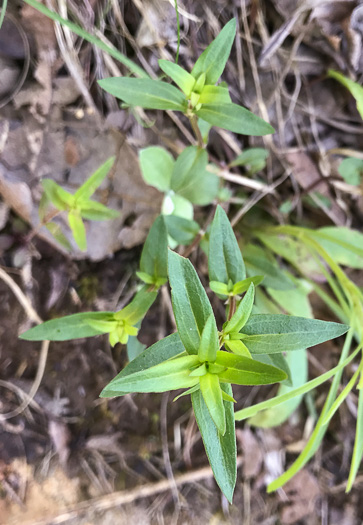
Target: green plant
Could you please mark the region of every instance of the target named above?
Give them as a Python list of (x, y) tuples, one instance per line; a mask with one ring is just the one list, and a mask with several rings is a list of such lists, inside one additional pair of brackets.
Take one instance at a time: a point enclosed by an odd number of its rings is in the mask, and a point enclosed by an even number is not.
[[(44, 190), (44, 195), (59, 212), (67, 212), (68, 223), (78, 246), (83, 252), (87, 249), (86, 230), (82, 219), (99, 221), (113, 219), (119, 217), (119, 212), (111, 209), (100, 203), (90, 199), (90, 198), (101, 184), (107, 175), (114, 162), (113, 157), (108, 160), (73, 194), (69, 193), (51, 179), (43, 179), (42, 183)], [(44, 209), (47, 204), (43, 201), (41, 208), (43, 217), (45, 216)], [(47, 225), (49, 228), (49, 221)]]
[[(177, 332), (141, 351), (129, 348), (130, 363), (102, 390), (101, 397), (121, 396), (130, 393), (160, 392), (185, 389), (181, 395), (190, 395), (195, 415), (216, 480), (228, 500), (232, 501), (236, 477), (235, 420), (257, 415), (261, 407), (270, 409), (294, 400), (284, 412), (286, 418), (296, 406), (295, 400), (330, 377), (334, 378), (324, 409), (311, 442), (299, 463), (269, 487), (276, 490), (312, 456), (323, 437), (327, 423), (358, 378), (361, 368), (341, 394), (337, 395), (342, 370), (360, 352), (361, 344), (349, 355), (352, 338), (362, 338), (358, 324), (363, 320), (360, 311), (361, 293), (349, 280), (314, 236), (300, 229), (273, 229), (274, 244), (267, 248), (269, 231), (255, 229), (250, 234), (255, 240), (240, 249), (226, 213), (218, 206), (203, 245), (207, 252), (210, 289), (226, 304), (225, 321), (219, 329), (210, 302), (194, 268), (189, 260), (168, 249), (168, 233), (176, 243), (187, 244), (200, 240), (199, 226), (193, 220), (192, 204), (205, 205), (218, 198), (218, 180), (210, 170), (206, 148), (210, 124), (239, 133), (258, 136), (274, 132), (270, 125), (241, 106), (232, 103), (227, 86), (223, 83), (216, 85), (225, 67), (235, 37), (235, 21), (231, 20), (203, 53), (189, 73), (175, 63), (159, 60), (160, 69), (171, 78), (178, 88), (164, 82), (147, 78), (111, 78), (100, 81), (101, 87), (130, 106), (182, 112), (189, 120), (198, 144), (187, 147), (175, 161), (163, 148), (153, 147), (141, 151), (140, 160), (145, 180), (166, 194), (163, 210), (170, 213), (159, 217), (153, 225), (143, 248), (138, 276), (144, 283), (130, 303), (119, 312), (86, 312), (48, 321), (22, 334), (23, 339), (34, 341), (46, 339), (55, 341), (109, 334), (110, 344), (135, 342), (141, 321), (156, 298), (159, 287), (169, 280)], [(305, 247), (327, 263), (338, 280), (338, 285), (320, 262), (318, 267), (325, 272), (339, 303), (324, 298), (344, 324), (312, 320), (307, 299), (306, 279), (298, 279), (288, 271), (282, 271), (271, 252), (276, 252), (280, 235), (303, 241)], [(296, 362), (306, 364), (306, 348), (347, 333), (339, 365), (320, 377), (306, 384), (306, 369), (296, 385)], [(78, 242), (82, 245), (82, 221), (92, 193), (86, 192), (77, 201), (77, 195), (65, 194), (52, 184), (46, 183), (45, 188), (56, 209), (68, 211), (77, 231)], [(232, 385), (260, 385), (280, 382), (280, 393), (276, 398), (234, 413)], [(245, 165), (251, 174), (265, 166), (266, 151), (260, 148), (243, 152), (230, 166)], [(363, 415), (359, 420), (352, 480), (355, 475), (362, 455)], [(288, 315), (282, 314), (278, 306), (288, 301), (285, 293), (289, 294)], [(349, 294), (344, 298), (341, 287), (347, 288)], [(286, 254), (286, 258), (293, 266), (296, 261)], [(177, 212), (178, 202), (182, 202), (182, 212)], [(319, 240), (331, 241), (321, 234)], [(36, 0), (25, 0), (32, 6)], [(53, 14), (54, 19), (64, 22)]]

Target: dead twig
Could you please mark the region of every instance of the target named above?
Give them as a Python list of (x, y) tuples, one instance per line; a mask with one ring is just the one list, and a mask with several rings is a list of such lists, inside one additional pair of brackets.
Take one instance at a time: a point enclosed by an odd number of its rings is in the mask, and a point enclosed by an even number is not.
[[(47, 360), (49, 345), (49, 341), (43, 341), (41, 347), (37, 370), (35, 378), (29, 393), (23, 392), (24, 400), (16, 409), (4, 414), (0, 414), (0, 422), (15, 417), (25, 410), (33, 400), (37, 392), (43, 377)], [(33, 307), (28, 299), (14, 280), (0, 267), (0, 279), (8, 285), (24, 309), (28, 317), (35, 323), (40, 324), (43, 322), (42, 320)]]
[[(67, 511), (57, 516), (45, 518), (39, 521), (23, 522), (23, 525), (57, 525), (66, 523), (90, 511), (99, 512), (109, 510), (117, 506), (135, 502), (137, 500), (150, 497), (154, 497), (158, 494), (170, 490), (171, 486), (171, 480), (167, 479), (157, 482), (144, 485), (128, 491), (121, 491), (84, 501), (77, 504)], [(174, 477), (175, 486), (179, 487), (186, 484), (196, 483), (213, 476), (211, 467), (203, 467), (203, 468)], [(242, 462), (242, 458), (238, 455), (237, 460), (237, 467), (241, 466)]]

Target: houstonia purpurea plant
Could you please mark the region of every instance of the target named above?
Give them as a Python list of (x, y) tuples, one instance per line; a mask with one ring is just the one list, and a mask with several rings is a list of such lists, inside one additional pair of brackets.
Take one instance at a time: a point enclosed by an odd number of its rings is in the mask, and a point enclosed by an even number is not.
[[(102, 391), (101, 397), (121, 396), (130, 393), (164, 392), (183, 389), (182, 395), (191, 395), (192, 404), (208, 457), (217, 482), (228, 500), (232, 501), (236, 477), (236, 450), (232, 385), (263, 385), (287, 380), (286, 366), (275, 366), (276, 356), (283, 360), (282, 353), (318, 344), (343, 334), (349, 329), (346, 325), (293, 316), (253, 314), (255, 287), (253, 280), (246, 277), (245, 265), (231, 226), (223, 209), (218, 207), (211, 227), (209, 247), (209, 275), (211, 282), (228, 287), (218, 291), (226, 292), (227, 302), (226, 321), (219, 331), (209, 299), (190, 261), (167, 248), (168, 239), (164, 219), (161, 215), (153, 225), (142, 252), (139, 276), (150, 283), (144, 285), (128, 306), (117, 312), (86, 312), (48, 321), (31, 329), (20, 337), (32, 341), (46, 339), (57, 341), (99, 335), (108, 332), (111, 345), (127, 342), (128, 337), (137, 335), (137, 324), (144, 316), (156, 298), (158, 286), (166, 279), (166, 268), (172, 292), (172, 304), (178, 331), (156, 343), (131, 361)], [(158, 247), (151, 241), (158, 238)]]
[(113, 219), (119, 217), (119, 212), (91, 199), (91, 198), (108, 174), (114, 162), (114, 157), (111, 157), (99, 168), (86, 181), (74, 194), (71, 194), (51, 179), (43, 179), (42, 182), (45, 196), (59, 212), (67, 212), (68, 223), (78, 247), (83, 251), (87, 250), (86, 230), (83, 219), (100, 221)]
[[(228, 218), (222, 207), (218, 205), (203, 246), (207, 253), (210, 289), (225, 303), (225, 321), (219, 326), (204, 288), (191, 262), (167, 247), (179, 244), (189, 244), (203, 235), (193, 217), (193, 205), (208, 205), (220, 198), (219, 182), (208, 159), (208, 133), (211, 126), (218, 126), (240, 134), (262, 136), (275, 131), (269, 124), (246, 109), (232, 102), (225, 82), (217, 84), (226, 64), (236, 34), (236, 21), (231, 20), (198, 59), (190, 73), (175, 63), (159, 60), (159, 67), (178, 87), (157, 79), (123, 77), (105, 79), (99, 82), (102, 88), (130, 106), (140, 106), (146, 109), (180, 111), (188, 118), (197, 139), (197, 145), (187, 146), (175, 160), (165, 149), (154, 146), (140, 151), (140, 164), (145, 181), (165, 193), (162, 215), (155, 220), (144, 245), (137, 275), (143, 283), (130, 303), (119, 311), (85, 312), (50, 320), (25, 332), (21, 337), (31, 341), (46, 340), (59, 341), (108, 334), (110, 344), (128, 344), (136, 338), (141, 322), (156, 298), (159, 288), (169, 281), (177, 331), (130, 358), (130, 363), (101, 391), (101, 397), (107, 398), (133, 393), (150, 393), (177, 391), (175, 401), (181, 396), (190, 396), (196, 419), (216, 481), (228, 500), (232, 501), (237, 472), (236, 463), (235, 419), (244, 419), (247, 408), (234, 412), (233, 385), (261, 385), (278, 383), (290, 389), (294, 383), (293, 363), (305, 356), (305, 349), (348, 333), (347, 340), (352, 339), (355, 328), (349, 330), (350, 316), (342, 318), (343, 324), (313, 319), (303, 308), (295, 315), (296, 307), (289, 310), (293, 315), (270, 312), (263, 302), (264, 293), (261, 289), (277, 288), (275, 298), (279, 297), (278, 292), (294, 289), (302, 285), (298, 279), (280, 272), (273, 258), (261, 258), (261, 246), (247, 246), (243, 256)], [(110, 213), (89, 199), (104, 178), (95, 174), (73, 196), (48, 181), (43, 184), (47, 195), (57, 209), (68, 212), (69, 222), (79, 246), (84, 247), (85, 239), (82, 218), (95, 218), (98, 213)], [(249, 166), (249, 172), (254, 173), (265, 165), (266, 150), (255, 148), (237, 157), (230, 166)], [(361, 348), (349, 355), (344, 348), (340, 364), (328, 373), (329, 377), (339, 374)], [(313, 387), (306, 382), (295, 395), (301, 395)], [(328, 377), (320, 376), (313, 385), (320, 384)], [(337, 406), (329, 404), (329, 414)]]

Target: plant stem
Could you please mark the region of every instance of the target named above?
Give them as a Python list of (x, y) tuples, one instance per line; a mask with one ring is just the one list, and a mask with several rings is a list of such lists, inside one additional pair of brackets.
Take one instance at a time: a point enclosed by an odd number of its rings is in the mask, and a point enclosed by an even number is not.
[(198, 146), (201, 148), (204, 148), (204, 143), (203, 138), (197, 123), (197, 119), (196, 115), (193, 115), (189, 117), (189, 118), (193, 131), (196, 137), (198, 142)]

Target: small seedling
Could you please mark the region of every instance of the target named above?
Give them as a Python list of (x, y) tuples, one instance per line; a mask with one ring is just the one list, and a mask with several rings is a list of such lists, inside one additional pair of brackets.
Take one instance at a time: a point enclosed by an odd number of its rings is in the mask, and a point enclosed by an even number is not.
[(46, 197), (59, 212), (66, 211), (69, 225), (75, 240), (79, 248), (84, 252), (87, 248), (86, 231), (83, 219), (100, 221), (113, 219), (119, 217), (119, 212), (111, 209), (100, 203), (90, 199), (90, 198), (101, 184), (106, 177), (114, 162), (113, 156), (103, 164), (74, 194), (71, 194), (51, 179), (43, 179), (42, 183)]

